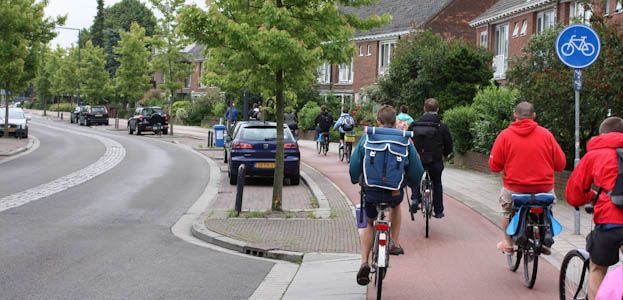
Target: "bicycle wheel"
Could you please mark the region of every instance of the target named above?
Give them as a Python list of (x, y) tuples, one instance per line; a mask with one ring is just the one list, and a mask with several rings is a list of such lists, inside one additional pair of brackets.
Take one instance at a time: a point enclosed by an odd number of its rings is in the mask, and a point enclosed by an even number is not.
[(322, 146), (321, 142), (317, 141), (316, 142), (317, 150), (318, 154), (320, 154), (322, 150)]
[(511, 254), (507, 254), (507, 260), (508, 266), (510, 271), (515, 272), (518, 268), (520, 264), (522, 256), (522, 249), (518, 249)]
[(582, 250), (575, 249), (568, 252), (564, 258), (561, 267), (559, 281), (559, 291), (561, 300), (586, 300), (588, 297), (588, 288), (589, 258), (588, 254)]
[(324, 144), (323, 150), (323, 154), (326, 156), (329, 149), (329, 143), (328, 138), (326, 138)]
[[(529, 288), (533, 288), (536, 279), (538, 267), (538, 257), (539, 259), (538, 250), (539, 245), (538, 240), (534, 240), (534, 234), (531, 234), (531, 236), (527, 242), (526, 246), (523, 250), (524, 266), (524, 285)], [(534, 230), (531, 228), (537, 228), (538, 231), (538, 227), (527, 226), (530, 230)]]
[(386, 273), (386, 267), (382, 267), (377, 270), (376, 275), (375, 283), (377, 290), (377, 295), (376, 299), (381, 299), (382, 293), (382, 283)]
[(339, 147), (338, 156), (339, 154), (340, 161), (344, 161), (345, 155), (344, 147), (346, 146), (341, 146), (343, 147)]

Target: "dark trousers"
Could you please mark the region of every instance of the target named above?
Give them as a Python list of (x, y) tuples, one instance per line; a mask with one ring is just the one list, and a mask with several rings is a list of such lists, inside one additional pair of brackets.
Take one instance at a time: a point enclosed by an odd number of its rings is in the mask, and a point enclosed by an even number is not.
[[(424, 169), (428, 171), (433, 185), (433, 209), (435, 214), (443, 213), (444, 209), (443, 202), (443, 190), (441, 178), (444, 167), (443, 161), (434, 161), (428, 164), (423, 164)], [(412, 193), (411, 200), (414, 201), (417, 199), (418, 203), (421, 198), (420, 192), (420, 188), (418, 187), (412, 189)]]

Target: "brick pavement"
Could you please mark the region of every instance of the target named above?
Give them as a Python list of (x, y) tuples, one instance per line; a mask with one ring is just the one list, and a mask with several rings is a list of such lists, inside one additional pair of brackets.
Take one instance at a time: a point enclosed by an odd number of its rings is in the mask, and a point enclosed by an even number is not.
[(26, 147), (28, 143), (28, 139), (6, 138), (2, 137), (1, 139), (0, 137), (0, 156), (3, 155), (7, 155), (21, 148), (22, 148)]

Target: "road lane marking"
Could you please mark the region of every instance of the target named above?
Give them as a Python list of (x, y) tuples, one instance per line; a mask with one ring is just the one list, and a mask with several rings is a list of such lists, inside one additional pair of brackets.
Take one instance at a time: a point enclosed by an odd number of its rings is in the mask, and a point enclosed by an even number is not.
[(105, 146), (105, 152), (97, 161), (82, 169), (56, 179), (50, 182), (10, 195), (0, 198), (0, 212), (13, 208), (50, 196), (86, 182), (112, 169), (123, 160), (126, 154), (125, 148), (118, 142), (109, 138), (93, 134), (46, 125), (38, 124), (36, 125), (50, 128), (55, 130), (68, 132), (95, 139)]

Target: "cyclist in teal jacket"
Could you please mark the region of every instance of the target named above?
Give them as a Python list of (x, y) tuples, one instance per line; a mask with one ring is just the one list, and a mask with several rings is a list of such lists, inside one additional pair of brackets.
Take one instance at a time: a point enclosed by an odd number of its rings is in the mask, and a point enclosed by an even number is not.
[[(364, 145), (366, 140), (366, 134), (360, 140), (353, 153), (350, 163), (349, 171), (352, 183), (362, 185), (366, 201), (365, 209), (367, 218), (367, 227), (361, 231), (360, 235), (361, 247), (361, 266), (357, 275), (357, 282), (361, 285), (367, 285), (370, 281), (368, 276), (370, 271), (368, 260), (373, 241), (373, 233), (372, 224), (378, 213), (374, 204), (382, 199), (390, 199), (392, 204), (391, 207), (390, 218), (392, 226), (391, 231), (391, 239), (393, 243), (389, 250), (390, 254), (395, 255), (404, 254), (404, 251), (400, 245), (399, 239), (401, 220), (401, 208), (400, 204), (404, 197), (404, 188), (396, 191), (379, 188), (366, 187), (363, 178), (363, 164), (365, 153)], [(419, 186), (422, 175), (424, 171), (415, 147), (410, 140), (408, 148), (408, 160), (403, 171), (405, 174), (407, 185), (413, 188)], [(384, 106), (377, 112), (377, 120), (379, 127), (394, 128), (396, 121), (396, 112), (392, 106)]]

